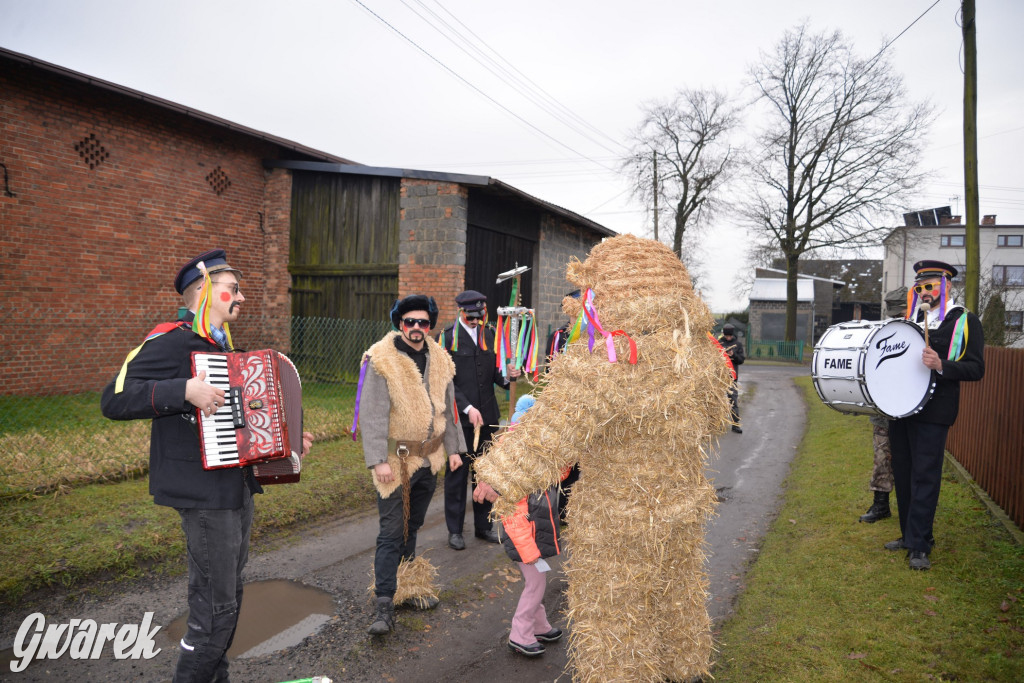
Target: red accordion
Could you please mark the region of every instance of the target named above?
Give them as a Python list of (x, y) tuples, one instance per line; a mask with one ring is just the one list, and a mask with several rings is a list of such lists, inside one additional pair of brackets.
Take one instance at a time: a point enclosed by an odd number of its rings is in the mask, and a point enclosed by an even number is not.
[(211, 416), (207, 416), (197, 407), (203, 466), (206, 470), (253, 465), (256, 480), (263, 484), (289, 483), (299, 481), (301, 467), (302, 433), (301, 383), (296, 369), (287, 357), (273, 350), (261, 350), (249, 352), (225, 353), (192, 352), (193, 377), (205, 370), (207, 382), (225, 391), (225, 405)]

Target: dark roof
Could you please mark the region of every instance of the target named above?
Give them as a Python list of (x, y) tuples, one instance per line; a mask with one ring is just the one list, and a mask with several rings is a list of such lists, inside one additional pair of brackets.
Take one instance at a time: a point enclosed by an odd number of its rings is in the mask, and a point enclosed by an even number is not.
[[(882, 300), (883, 292), (881, 291), (883, 270), (883, 262), (879, 259), (806, 259), (798, 261), (798, 273), (842, 282), (847, 285), (838, 291), (838, 300), (853, 302), (877, 302)], [(785, 268), (785, 261), (777, 258), (772, 264), (777, 268)]]
[(98, 88), (112, 92), (171, 111), (248, 136), (262, 140), (316, 159), (345, 164), (356, 163), (346, 159), (302, 145), (296, 142), (253, 129), (192, 108), (69, 69), (0, 47), (0, 58), (17, 62)]
[(574, 223), (606, 237), (614, 237), (617, 233), (608, 228), (572, 211), (533, 196), (521, 190), (496, 179), (486, 176), (386, 167), (376, 167), (362, 165), (283, 160), (265, 160), (264, 165), (269, 168), (282, 168), (329, 173), (420, 179), (455, 183), (471, 187), (478, 187), (497, 194), (509, 195), (549, 211)]

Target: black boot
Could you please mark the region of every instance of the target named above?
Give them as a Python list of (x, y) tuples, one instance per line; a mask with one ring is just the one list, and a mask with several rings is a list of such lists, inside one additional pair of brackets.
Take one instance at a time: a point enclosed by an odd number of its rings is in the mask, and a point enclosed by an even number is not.
[(392, 598), (386, 597), (378, 597), (376, 601), (376, 611), (375, 620), (368, 629), (368, 633), (372, 635), (385, 635), (394, 630), (395, 622), (395, 610)]
[(891, 512), (889, 504), (889, 492), (881, 491), (874, 491), (874, 502), (864, 515), (859, 518), (860, 522), (874, 523), (879, 520), (891, 517)]

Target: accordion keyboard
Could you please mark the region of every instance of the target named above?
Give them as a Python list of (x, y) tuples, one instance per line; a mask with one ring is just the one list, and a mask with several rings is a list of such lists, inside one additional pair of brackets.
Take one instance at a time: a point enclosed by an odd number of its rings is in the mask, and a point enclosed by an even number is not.
[(205, 369), (207, 382), (216, 387), (225, 391), (225, 405), (208, 417), (204, 412), (201, 416), (201, 438), (203, 442), (207, 465), (212, 468), (239, 464), (239, 449), (237, 436), (238, 420), (242, 408), (239, 390), (232, 391), (229, 380), (227, 355), (221, 354), (195, 354), (194, 359), (196, 374)]

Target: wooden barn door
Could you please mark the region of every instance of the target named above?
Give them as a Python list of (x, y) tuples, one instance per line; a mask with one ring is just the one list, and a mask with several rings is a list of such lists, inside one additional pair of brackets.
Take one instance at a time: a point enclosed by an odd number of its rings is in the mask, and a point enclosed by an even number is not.
[(536, 247), (539, 237), (540, 215), (535, 209), (515, 200), (471, 189), (469, 196), (465, 277), (465, 287), (487, 295), (490, 320), (496, 319), (496, 308), (509, 305), (512, 286), (511, 280), (496, 285), (496, 276), (517, 266), (529, 266), (531, 270), (522, 277), (521, 304), (530, 307), (533, 302), (534, 281), (539, 276), (536, 272)]
[(323, 173), (295, 172), (293, 178), (290, 259), (289, 271), (292, 275), (292, 308), (294, 316), (336, 318), (354, 320), (387, 320), (391, 306), (398, 293), (399, 211), (400, 179)]
[(533, 280), (536, 275), (533, 270), (534, 262), (534, 242), (515, 236), (470, 225), (467, 231), (467, 259), (465, 275), (466, 289), (476, 290), (487, 296), (490, 321), (496, 320), (496, 307), (507, 306), (510, 300), (512, 284), (511, 280), (496, 285), (497, 274), (514, 268), (516, 264), (532, 268), (521, 279), (521, 304), (528, 307), (532, 304)]

